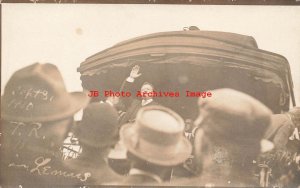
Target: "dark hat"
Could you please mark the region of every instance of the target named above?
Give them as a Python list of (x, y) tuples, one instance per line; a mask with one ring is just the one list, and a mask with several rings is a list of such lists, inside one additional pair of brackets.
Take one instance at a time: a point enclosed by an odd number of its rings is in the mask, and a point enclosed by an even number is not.
[(132, 124), (123, 125), (120, 131), (121, 140), (124, 144), (129, 152), (138, 157), (144, 160), (153, 164), (164, 166), (174, 166), (178, 164), (182, 163), (190, 156), (192, 149), (191, 145), (188, 140), (184, 136), (184, 123), (181, 117), (177, 114), (168, 108), (160, 106), (147, 106), (140, 109), (138, 113), (136, 118), (136, 122)]
[(210, 137), (216, 140), (220, 140), (237, 145), (243, 146), (247, 145), (260, 144), (261, 151), (266, 151), (273, 148), (273, 144), (267, 141), (262, 139), (266, 130), (270, 124), (271, 111), (263, 104), (254, 98), (244, 93), (230, 89), (218, 89), (212, 91), (214, 97), (208, 98), (203, 98), (199, 99), (198, 103), (200, 111), (199, 119), (201, 119), (201, 125), (205, 133)]
[(51, 121), (63, 119), (71, 116), (79, 110), (87, 105), (89, 101), (89, 97), (84, 92), (76, 92), (68, 93), (66, 90), (63, 79), (59, 71), (55, 65), (49, 63), (45, 64), (36, 63), (19, 70), (14, 73), (6, 85), (2, 98), (1, 107), (1, 115), (3, 119), (8, 120), (27, 122), (35, 121), (40, 122)]
[(79, 140), (79, 142), (93, 147), (112, 146), (116, 144), (118, 140), (118, 112), (110, 105), (106, 103), (92, 103), (86, 107), (83, 112), (82, 122), (75, 129), (75, 133)]

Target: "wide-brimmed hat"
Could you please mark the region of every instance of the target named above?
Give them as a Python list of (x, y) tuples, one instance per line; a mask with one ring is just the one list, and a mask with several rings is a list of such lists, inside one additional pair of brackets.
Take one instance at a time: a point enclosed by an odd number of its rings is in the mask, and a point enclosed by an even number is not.
[(36, 63), (19, 70), (15, 72), (9, 80), (5, 87), (3, 96), (1, 98), (1, 117), (5, 120), (9, 120), (27, 122), (33, 122), (31, 121), (41, 122), (58, 120), (73, 116), (75, 113), (88, 104), (89, 98), (85, 92), (74, 92), (70, 93), (66, 91), (63, 79), (59, 71), (55, 65), (47, 63), (45, 64)]
[(184, 129), (184, 122), (182, 118), (177, 114), (173, 111), (166, 107), (158, 106), (153, 105), (141, 108), (138, 113), (136, 119), (135, 123), (123, 125), (120, 131), (121, 139), (129, 152), (138, 157), (144, 160), (153, 164), (164, 166), (174, 166), (178, 164), (182, 163), (190, 156), (192, 149), (191, 145), (187, 139), (185, 138), (183, 133)]
[(75, 127), (74, 133), (78, 138), (80, 143), (84, 143), (86, 145), (97, 148), (98, 147), (109, 146), (113, 146), (117, 143), (118, 139), (118, 112), (110, 105), (106, 103), (91, 103), (84, 109), (81, 123)]
[(231, 144), (236, 146), (252, 148), (260, 148), (261, 153), (273, 149), (274, 145), (269, 141), (262, 139), (271, 122), (271, 110), (259, 101), (252, 97), (244, 93), (231, 89), (224, 88), (226, 89), (219, 89), (211, 91), (212, 93), (212, 97), (208, 98), (199, 99), (198, 103), (200, 111), (199, 119), (200, 125), (204, 132), (215, 141), (219, 140), (224, 143)]

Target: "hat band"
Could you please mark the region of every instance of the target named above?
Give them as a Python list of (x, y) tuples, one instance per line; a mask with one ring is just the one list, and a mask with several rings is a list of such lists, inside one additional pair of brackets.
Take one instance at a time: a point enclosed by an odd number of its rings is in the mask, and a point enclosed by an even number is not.
[[(141, 158), (150, 162), (159, 164), (163, 164), (167, 165), (169, 161), (170, 160), (174, 160), (172, 159), (177, 158), (178, 154), (185, 151), (181, 151), (182, 147), (181, 149), (179, 142), (175, 144), (166, 147), (165, 145), (160, 145), (148, 142), (148, 141), (142, 138), (137, 135), (136, 135), (131, 138), (131, 139), (134, 143), (133, 145), (134, 153), (138, 153), (138, 154)], [(184, 161), (184, 160), (178, 162), (178, 164)]]
[(182, 137), (182, 133), (178, 131), (178, 132), (171, 133), (167, 134), (163, 132), (160, 132), (156, 130), (154, 130), (146, 126), (142, 126), (134, 125), (137, 133), (138, 133), (140, 137), (147, 141), (158, 145), (171, 146), (177, 143), (180, 138)]

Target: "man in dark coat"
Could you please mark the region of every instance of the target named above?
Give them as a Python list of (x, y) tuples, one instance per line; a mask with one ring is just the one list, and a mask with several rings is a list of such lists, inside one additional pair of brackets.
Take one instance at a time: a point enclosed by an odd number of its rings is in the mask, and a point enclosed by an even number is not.
[[(154, 105), (158, 105), (158, 104), (153, 98), (146, 94), (153, 92), (154, 88), (152, 84), (146, 82), (142, 85), (140, 93), (146, 95), (143, 95), (142, 100), (137, 99), (133, 97), (121, 97), (121, 101), (124, 105), (126, 109), (126, 114), (120, 119), (120, 123), (118, 124), (122, 125), (129, 122), (133, 122), (135, 120), (137, 112), (144, 106)], [(123, 83), (121, 87), (120, 91), (127, 91), (131, 92), (132, 96), (136, 96), (136, 91), (133, 91), (133, 84), (136, 78), (140, 77), (142, 73), (139, 73), (140, 67), (136, 64), (132, 69), (130, 75)]]
[(107, 156), (111, 148), (115, 145), (118, 140), (118, 113), (113, 107), (108, 104), (104, 103), (91, 103), (83, 112), (83, 117), (81, 123), (75, 129), (75, 135), (78, 137), (80, 145), (82, 146), (82, 152), (77, 159), (71, 159), (65, 161), (65, 166), (75, 172), (80, 173), (89, 172), (90, 176), (86, 182), (83, 183), (86, 185), (92, 185), (115, 184), (121, 180), (121, 176), (117, 175), (112, 169), (110, 169), (106, 161)]
[[(133, 84), (136, 78), (140, 77), (142, 73), (139, 73), (140, 67), (137, 65), (132, 68), (129, 76), (122, 84), (120, 91), (130, 92), (132, 97), (120, 97), (119, 105), (125, 107), (125, 113), (121, 113), (119, 116), (119, 123), (120, 127), (125, 124), (130, 122), (134, 122), (136, 118), (137, 113), (142, 107), (146, 106), (155, 105), (159, 104), (151, 97), (146, 94), (153, 92), (154, 88), (153, 85), (147, 82), (143, 83), (140, 93), (144, 93), (145, 95), (139, 99), (135, 96), (137, 92), (133, 90)], [(121, 140), (109, 154), (109, 163), (112, 168), (118, 173), (123, 175), (127, 174), (130, 166), (126, 157), (126, 150), (123, 144)]]
[(88, 178), (88, 173), (76, 174), (75, 172), (66, 170), (62, 164), (62, 154), (60, 150), (62, 144), (73, 124), (73, 115), (88, 104), (89, 98), (86, 93), (80, 92), (67, 93), (62, 77), (57, 67), (51, 64), (42, 64), (36, 63), (19, 70), (14, 73), (6, 85), (1, 102), (1, 124), (3, 133), (2, 137), (1, 156), (1, 184), (6, 186), (27, 185), (30, 187), (38, 187), (48, 185), (74, 184), (84, 181)]
[(170, 109), (160, 106), (146, 106), (148, 107), (141, 108), (137, 115), (135, 123), (122, 126), (120, 133), (121, 138), (128, 152), (128, 157), (131, 162), (131, 168), (128, 176), (125, 180), (121, 182), (121, 185), (152, 185), (161, 183), (165, 181), (170, 180), (173, 167), (183, 163), (190, 155), (192, 150), (190, 142), (184, 137), (184, 123), (181, 117)]

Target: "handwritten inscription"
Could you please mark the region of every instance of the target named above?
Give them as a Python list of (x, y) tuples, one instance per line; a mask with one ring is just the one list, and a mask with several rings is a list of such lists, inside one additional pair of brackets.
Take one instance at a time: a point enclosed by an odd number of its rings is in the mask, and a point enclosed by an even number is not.
[(8, 102), (7, 108), (19, 109), (23, 110), (28, 111), (32, 110), (34, 107), (34, 101), (47, 101), (52, 102), (54, 98), (54, 96), (49, 93), (46, 89), (37, 89), (18, 86), (15, 90), (11, 91), (11, 95), (17, 97)]
[[(10, 123), (14, 126), (15, 126), (11, 133), (12, 136), (17, 135), (17, 136), (21, 136), (21, 135), (25, 134), (29, 137), (33, 137), (32, 136), (37, 139), (40, 139), (42, 137), (38, 132), (39, 130), (42, 126), (42, 124), (38, 122), (34, 122), (26, 124), (23, 122), (17, 122), (11, 121)], [(24, 133), (24, 130), (28, 130), (27, 127), (30, 127), (29, 131), (26, 133)]]
[(16, 164), (13, 162), (8, 165), (8, 167), (15, 168), (21, 168), (25, 170), (29, 173), (33, 175), (46, 176), (52, 176), (68, 178), (72, 178), (80, 180), (82, 182), (86, 182), (91, 175), (91, 173), (89, 172), (81, 173), (77, 173), (64, 170), (60, 169), (55, 169), (51, 164), (52, 159), (50, 158), (46, 158), (42, 156), (38, 156), (34, 161), (34, 163), (33, 165), (23, 164)]
[(21, 101), (16, 99), (12, 99), (8, 104), (8, 106), (7, 104), (8, 108), (11, 108), (24, 110), (28, 111), (32, 110), (34, 106), (32, 102), (31, 101), (27, 102), (29, 101)]
[[(43, 126), (42, 123), (38, 122), (24, 123), (25, 122), (13, 121), (8, 122), (10, 123), (9, 130), (7, 131), (7, 135), (10, 137), (14, 138), (15, 137), (13, 146), (15, 150), (19, 150), (24, 148), (28, 139), (25, 138), (31, 138), (41, 140), (45, 140), (46, 138), (46, 136), (41, 134), (41, 131), (40, 131)], [(19, 138), (21, 139), (16, 139)]]
[(45, 101), (48, 100), (51, 102), (53, 100), (54, 96), (49, 96), (49, 92), (47, 90), (43, 89), (26, 88), (21, 86), (18, 86), (17, 89), (12, 91), (12, 95), (16, 96), (17, 95), (22, 96), (24, 100), (25, 99), (43, 100)]

